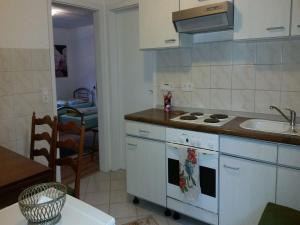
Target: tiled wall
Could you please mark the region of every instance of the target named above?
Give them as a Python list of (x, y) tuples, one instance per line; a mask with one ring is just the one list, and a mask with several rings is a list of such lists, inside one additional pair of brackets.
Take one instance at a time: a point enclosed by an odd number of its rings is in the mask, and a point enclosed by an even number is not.
[[(300, 114), (300, 39), (296, 40), (282, 40), (235, 42), (217, 42), (213, 43), (197, 44), (191, 49), (169, 49), (157, 51), (157, 70), (155, 82), (156, 94), (156, 104), (162, 105), (162, 92), (159, 85), (166, 83), (172, 84), (174, 88), (173, 93), (173, 105), (182, 107), (186, 107), (236, 111), (262, 113), (277, 113), (269, 110), (268, 105), (275, 105), (283, 108), (290, 107), (296, 110)], [(191, 82), (194, 86), (192, 92), (184, 92), (181, 87), (186, 82)]]
[[(28, 155), (29, 151), (31, 120), (32, 112), (36, 111), (38, 115), (53, 114), (52, 91), (52, 82), (50, 70), (50, 64), (49, 49), (0, 49), (0, 123), (1, 127), (0, 132), (0, 145), (5, 146), (23, 155)], [(43, 99), (43, 93), (48, 92), (49, 99)]]

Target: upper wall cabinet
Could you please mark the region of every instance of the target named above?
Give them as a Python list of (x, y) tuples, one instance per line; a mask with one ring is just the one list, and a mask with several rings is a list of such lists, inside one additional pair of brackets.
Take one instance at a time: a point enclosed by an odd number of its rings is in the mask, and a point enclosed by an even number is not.
[(300, 35), (300, 0), (293, 0), (292, 18), (291, 29), (291, 35)]
[(140, 39), (140, 49), (151, 49), (160, 48), (175, 47), (179, 47), (179, 35), (176, 31), (172, 22), (172, 12), (179, 10), (179, 0), (139, 0), (139, 17)]
[(234, 39), (246, 39), (263, 38), (280, 37), (289, 36), (291, 0), (234, 0), (235, 10), (235, 20), (234, 35)]
[(192, 42), (192, 36), (190, 35), (181, 34), (177, 33), (173, 24), (172, 19), (172, 12), (179, 10), (179, 0), (139, 0), (139, 8), (140, 48), (143, 49), (156, 49), (161, 48), (180, 47), (191, 46)]
[(205, 5), (212, 4), (225, 1), (226, 0), (204, 0), (206, 1), (202, 0), (203, 1), (199, 0), (180, 0), (180, 10), (181, 10), (197, 7)]

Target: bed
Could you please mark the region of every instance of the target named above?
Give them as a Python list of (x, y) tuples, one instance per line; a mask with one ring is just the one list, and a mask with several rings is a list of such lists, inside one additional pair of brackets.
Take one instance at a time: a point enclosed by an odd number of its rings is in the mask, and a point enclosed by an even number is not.
[(73, 93), (73, 98), (68, 100), (57, 100), (57, 108), (66, 107), (80, 108), (84, 108), (91, 107), (95, 105), (94, 100), (94, 96), (93, 92), (86, 88), (77, 88)]
[(76, 123), (79, 127), (82, 124), (86, 125), (85, 126), (86, 131), (88, 131), (94, 128), (98, 127), (98, 114), (96, 106), (90, 107), (77, 108), (68, 106), (63, 106), (58, 109), (58, 117), (60, 122), (62, 123), (66, 123), (72, 121)]

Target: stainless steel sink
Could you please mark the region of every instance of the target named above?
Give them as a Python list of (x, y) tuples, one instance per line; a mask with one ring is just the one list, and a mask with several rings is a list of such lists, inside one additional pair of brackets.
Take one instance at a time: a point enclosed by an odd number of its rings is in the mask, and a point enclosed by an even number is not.
[[(257, 119), (249, 119), (240, 124), (240, 127), (250, 130), (275, 133), (283, 134), (298, 135), (300, 136), (300, 133), (297, 132), (297, 133), (292, 132), (290, 128), (291, 128), (289, 123), (276, 121), (267, 120)], [(296, 131), (300, 131), (299, 126), (298, 124), (296, 127)]]

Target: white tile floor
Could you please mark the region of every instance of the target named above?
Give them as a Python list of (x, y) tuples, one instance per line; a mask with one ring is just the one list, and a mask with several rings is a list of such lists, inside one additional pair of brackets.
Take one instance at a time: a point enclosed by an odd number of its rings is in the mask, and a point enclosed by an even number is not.
[(194, 220), (183, 216), (180, 220), (176, 221), (171, 217), (164, 217), (164, 208), (155, 205), (145, 201), (140, 201), (140, 204), (136, 205), (132, 204), (133, 197), (128, 195), (126, 192), (126, 176), (125, 171), (116, 171), (108, 173), (99, 172), (94, 174), (88, 177), (82, 179), (81, 184), (81, 199), (86, 202), (116, 218), (116, 224), (121, 225), (149, 215), (152, 215), (159, 224), (160, 225), (205, 225), (202, 223)]

